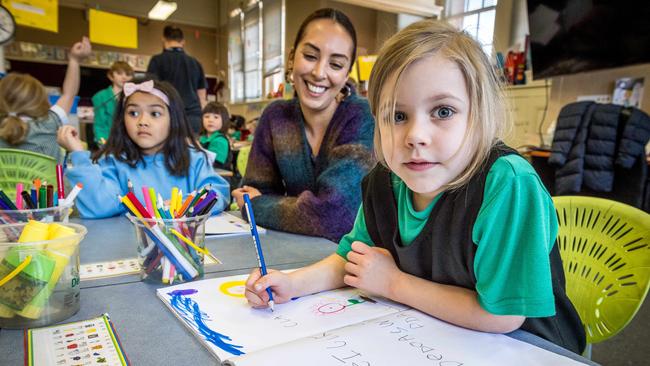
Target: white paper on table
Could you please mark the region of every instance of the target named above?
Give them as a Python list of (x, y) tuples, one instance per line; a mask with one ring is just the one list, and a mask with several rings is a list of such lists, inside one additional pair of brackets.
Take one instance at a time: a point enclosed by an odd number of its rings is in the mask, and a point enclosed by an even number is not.
[[(240, 218), (225, 212), (223, 212), (218, 215), (210, 217), (205, 224), (205, 233), (206, 237), (225, 237), (243, 235), (250, 235), (251, 232), (249, 223)], [(257, 226), (258, 234), (266, 234), (266, 229), (259, 226)]]
[(412, 309), (338, 329), (321, 333), (231, 359), (223, 364), (241, 366), (266, 364), (270, 365), (297, 366), (311, 365), (328, 366), (353, 365), (363, 366), (394, 365), (407, 365), (411, 366), (426, 365), (456, 366), (465, 365), (490, 365), (509, 366), (584, 365), (576, 361), (504, 335), (479, 332), (452, 325)]

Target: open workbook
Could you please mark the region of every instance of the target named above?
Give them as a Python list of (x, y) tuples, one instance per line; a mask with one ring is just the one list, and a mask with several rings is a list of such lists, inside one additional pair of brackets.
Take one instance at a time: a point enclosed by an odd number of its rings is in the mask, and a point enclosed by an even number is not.
[(276, 305), (274, 313), (269, 309), (253, 309), (247, 303), (244, 296), (245, 275), (204, 280), (158, 289), (157, 295), (223, 365), (367, 365), (428, 365), (449, 366), (474, 365), (580, 365), (576, 361), (506, 336), (473, 331), (451, 325), (412, 309), (385, 300), (368, 298), (353, 288), (338, 289), (295, 299), (285, 304)]

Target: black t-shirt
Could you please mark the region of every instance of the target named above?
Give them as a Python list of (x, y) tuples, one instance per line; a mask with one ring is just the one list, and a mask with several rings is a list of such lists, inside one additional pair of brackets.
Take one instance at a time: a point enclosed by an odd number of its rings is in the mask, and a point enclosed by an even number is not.
[(185, 111), (187, 115), (201, 115), (201, 106), (196, 91), (207, 87), (204, 73), (201, 64), (194, 58), (186, 54), (182, 48), (165, 49), (162, 53), (152, 57), (148, 66), (147, 73), (152, 74), (160, 80), (169, 82), (176, 88), (183, 100), (185, 107)]

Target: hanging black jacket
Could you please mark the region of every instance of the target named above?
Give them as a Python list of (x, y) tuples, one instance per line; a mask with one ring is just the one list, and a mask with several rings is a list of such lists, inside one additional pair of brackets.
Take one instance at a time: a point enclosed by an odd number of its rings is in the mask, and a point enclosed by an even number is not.
[[(646, 172), (644, 147), (650, 137), (650, 116), (635, 108), (626, 108), (611, 104), (598, 104), (591, 102), (578, 102), (569, 104), (562, 109), (558, 118), (549, 164), (557, 167), (555, 174), (555, 194), (559, 195), (574, 194), (586, 190), (594, 192), (611, 192), (614, 186), (615, 173), (619, 168), (627, 169), (640, 164), (634, 164), (639, 160), (643, 160), (642, 168)], [(643, 184), (645, 184), (645, 174), (643, 174)]]

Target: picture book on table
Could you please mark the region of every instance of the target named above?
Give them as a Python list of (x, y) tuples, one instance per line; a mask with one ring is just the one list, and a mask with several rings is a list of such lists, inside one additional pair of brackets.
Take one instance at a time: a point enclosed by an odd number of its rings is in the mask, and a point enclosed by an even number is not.
[(105, 314), (96, 318), (46, 327), (25, 330), (25, 365), (30, 366), (63, 365), (92, 365), (125, 366), (130, 364), (123, 350), (112, 323), (108, 315)]
[(480, 365), (579, 365), (579, 362), (503, 335), (477, 332), (454, 326), (407, 307), (379, 298), (370, 298), (354, 288), (344, 288), (301, 297), (283, 304), (276, 304), (274, 312), (269, 309), (253, 309), (248, 305), (244, 295), (245, 275), (196, 281), (158, 289), (157, 294), (162, 301), (223, 365), (374, 365), (436, 365), (441, 366)]

